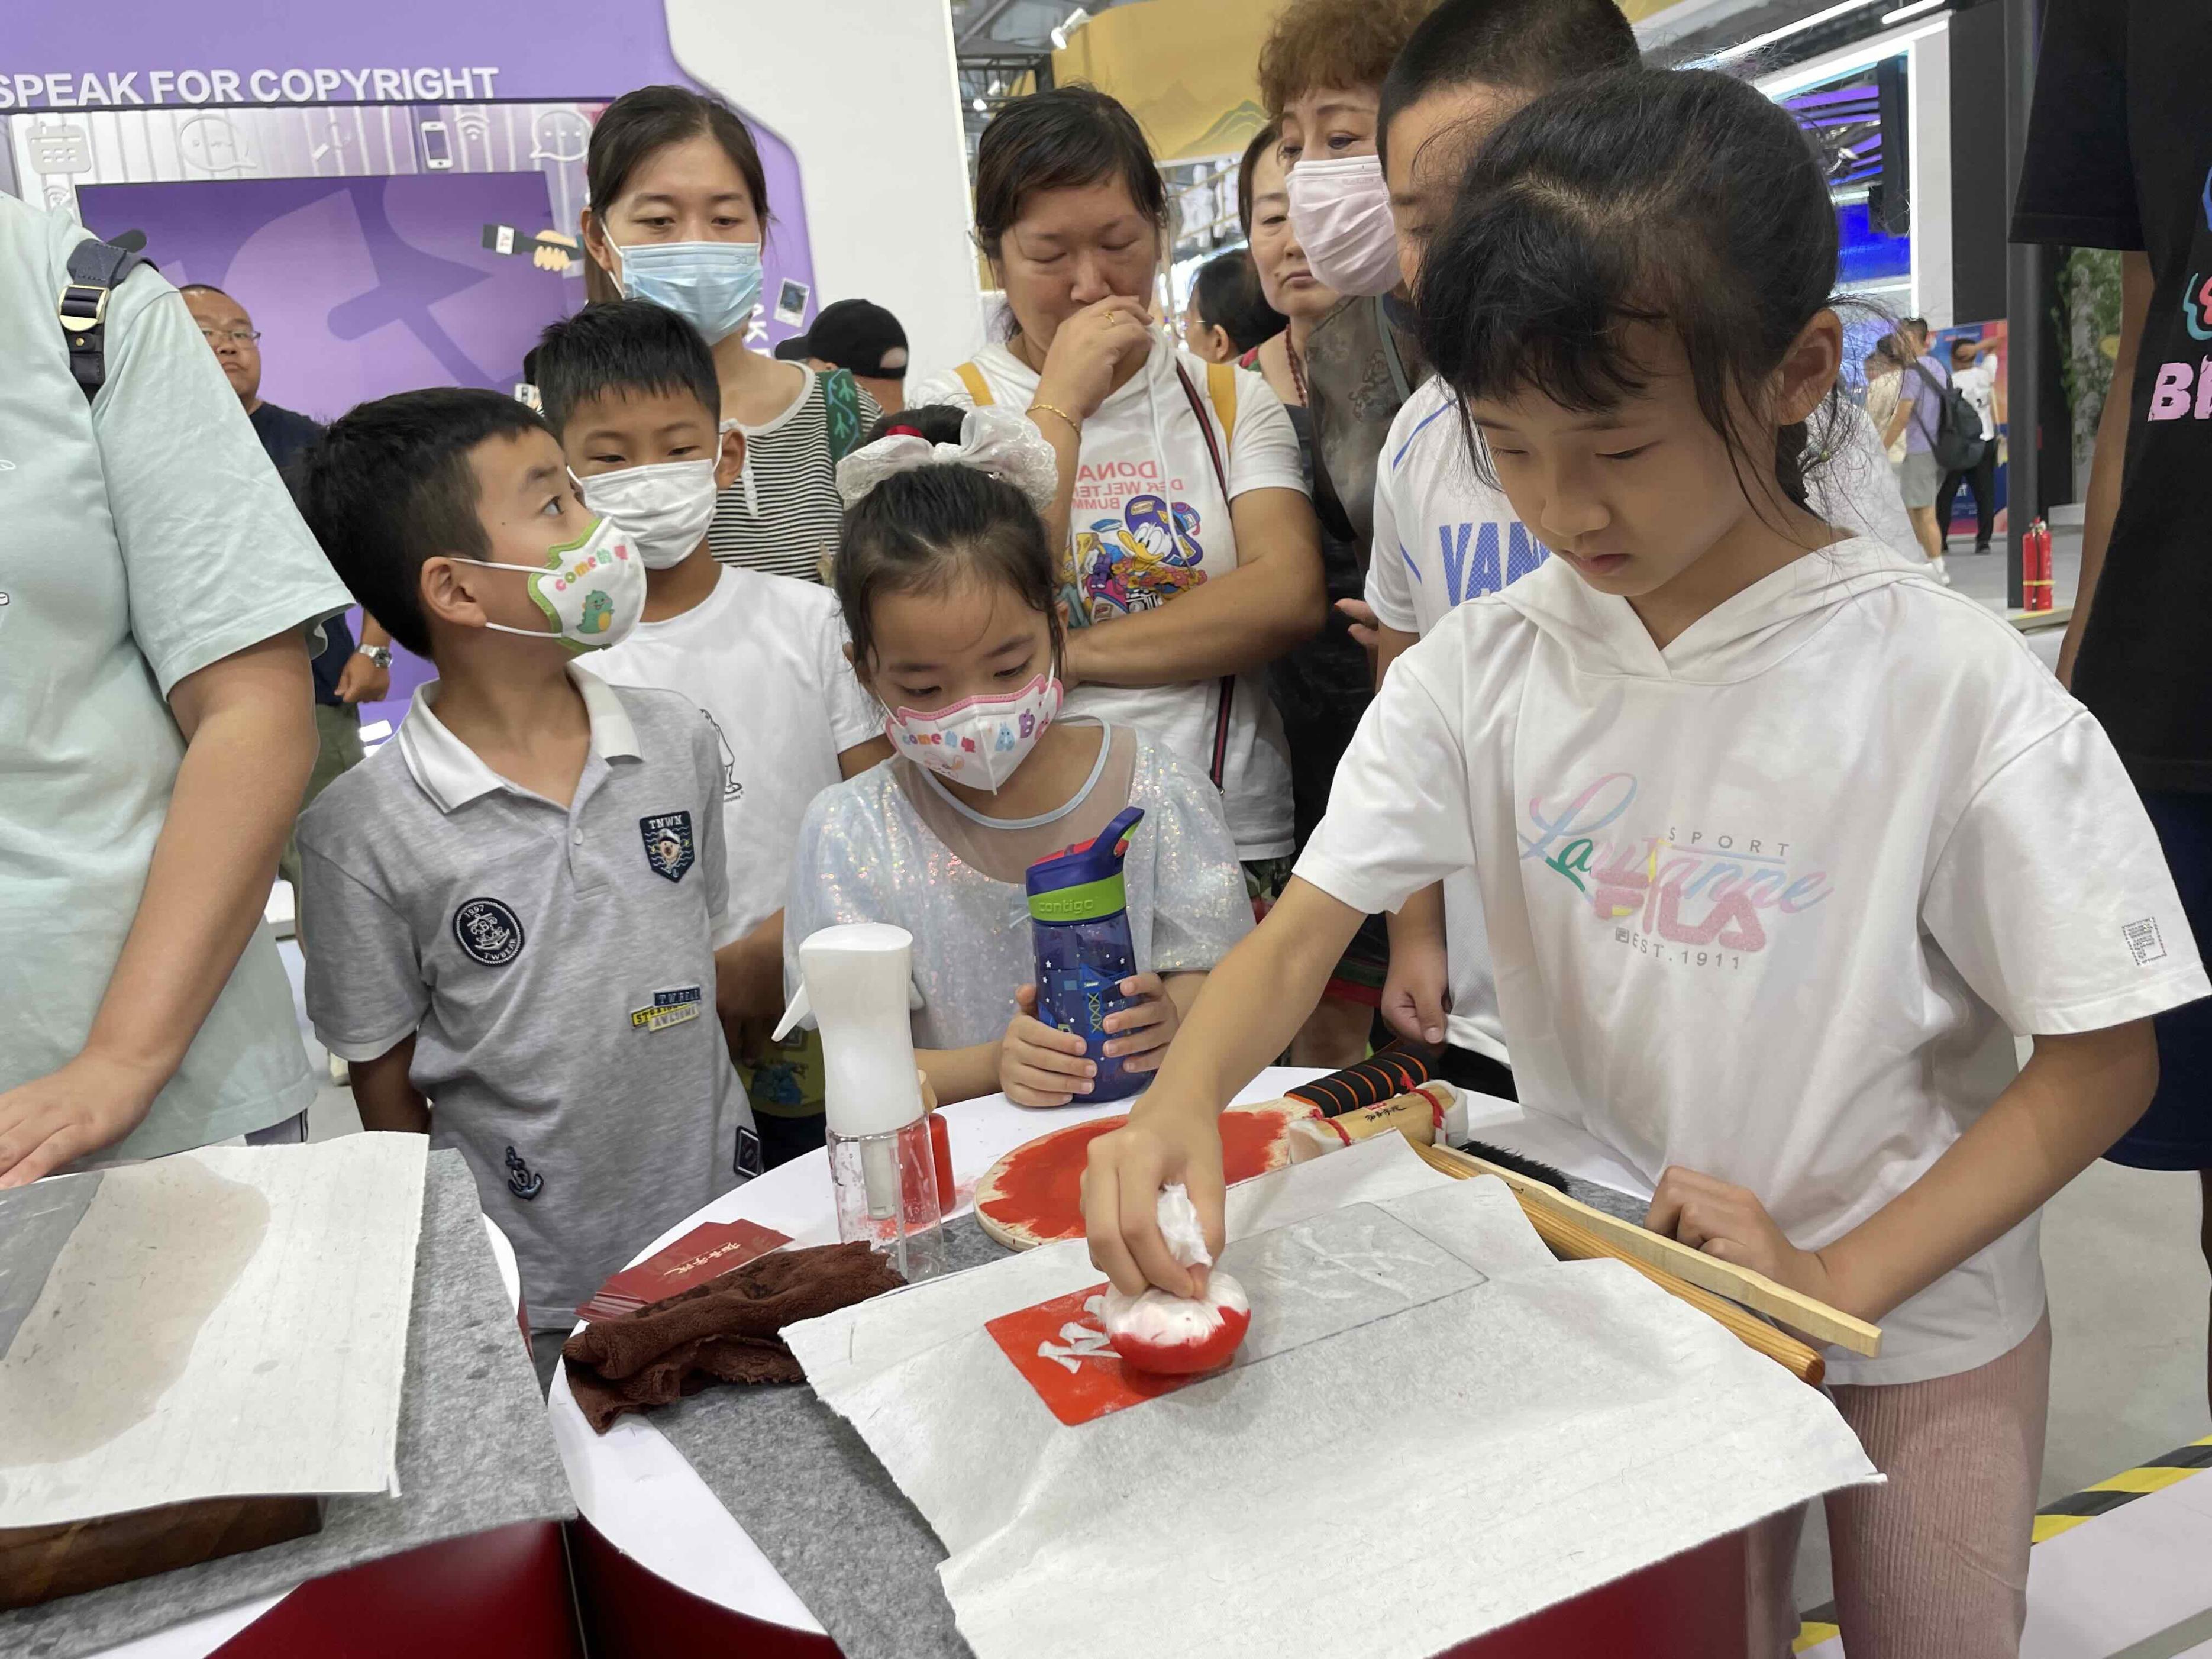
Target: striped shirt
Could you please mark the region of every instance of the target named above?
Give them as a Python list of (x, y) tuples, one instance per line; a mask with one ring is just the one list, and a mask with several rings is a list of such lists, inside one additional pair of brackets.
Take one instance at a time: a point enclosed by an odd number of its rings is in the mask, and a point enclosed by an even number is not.
[(708, 532), (709, 550), (719, 562), (815, 582), (822, 581), (825, 562), (835, 547), (842, 509), (835, 483), (835, 464), (882, 415), (878, 403), (866, 392), (854, 387), (859, 408), (858, 431), (833, 437), (825, 378), (801, 363), (806, 379), (800, 395), (777, 417), (760, 426), (738, 426), (746, 441), (744, 467), (738, 479), (721, 493)]

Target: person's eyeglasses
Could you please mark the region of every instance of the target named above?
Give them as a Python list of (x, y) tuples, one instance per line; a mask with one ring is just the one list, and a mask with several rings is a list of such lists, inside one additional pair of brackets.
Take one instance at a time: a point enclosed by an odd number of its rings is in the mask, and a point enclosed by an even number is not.
[(225, 340), (241, 345), (257, 341), (262, 337), (259, 331), (249, 329), (236, 329), (220, 331), (202, 327), (200, 331), (203, 336), (211, 345)]

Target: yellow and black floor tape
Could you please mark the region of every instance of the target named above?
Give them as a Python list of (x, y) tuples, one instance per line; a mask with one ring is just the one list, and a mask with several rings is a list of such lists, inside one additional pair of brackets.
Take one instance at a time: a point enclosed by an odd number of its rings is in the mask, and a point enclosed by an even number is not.
[[(2147, 1494), (2156, 1492), (2212, 1467), (2212, 1436), (2208, 1436), (2116, 1475), (2047, 1506), (2036, 1515), (2032, 1541), (2037, 1545)], [(1833, 1602), (1805, 1613), (1792, 1650), (1802, 1654), (1839, 1634)]]

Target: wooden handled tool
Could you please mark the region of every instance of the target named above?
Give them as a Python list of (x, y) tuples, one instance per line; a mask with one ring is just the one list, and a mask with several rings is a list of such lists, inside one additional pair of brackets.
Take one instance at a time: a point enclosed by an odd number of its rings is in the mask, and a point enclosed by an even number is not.
[(1535, 1180), (1449, 1146), (1431, 1149), (1474, 1173), (1492, 1175), (1508, 1182), (1528, 1209), (1532, 1203), (1584, 1227), (1608, 1246), (1608, 1252), (1662, 1271), (1777, 1319), (1814, 1338), (1869, 1358), (1880, 1354), (1881, 1328), (1747, 1268), (1729, 1264), (1677, 1241), (1610, 1216)]
[(1397, 1129), (1419, 1150), (1431, 1146), (1471, 1172), (1493, 1175), (1508, 1183), (1528, 1211), (1540, 1208), (1587, 1231), (1607, 1247), (1604, 1252), (1659, 1271), (1776, 1319), (1823, 1341), (1870, 1358), (1880, 1353), (1880, 1328), (1760, 1275), (1583, 1204), (1542, 1181), (1449, 1147), (1445, 1142), (1464, 1132), (1455, 1101), (1447, 1102), (1449, 1085), (1425, 1084), (1414, 1091), (1332, 1118), (1304, 1120), (1291, 1126), (1288, 1139), (1291, 1162), (1302, 1162), (1357, 1140)]
[(1286, 1134), (1291, 1164), (1307, 1162), (1338, 1147), (1397, 1130), (1419, 1147), (1433, 1144), (1456, 1101), (1449, 1085), (1425, 1084), (1380, 1103), (1358, 1108), (1336, 1115), (1316, 1115), (1292, 1123)]
[[(1803, 1382), (1818, 1387), (1825, 1375), (1825, 1361), (1817, 1350), (1715, 1295), (1612, 1247), (1587, 1229), (1516, 1190), (1523, 1212), (1547, 1248), (1562, 1259), (1583, 1260), (1603, 1257), (1622, 1261), (1666, 1291), (1709, 1316), (1754, 1350), (1777, 1361)], [(1434, 1168), (1461, 1180), (1487, 1172), (1466, 1166), (1481, 1162), (1450, 1149), (1416, 1143), (1415, 1151)]]

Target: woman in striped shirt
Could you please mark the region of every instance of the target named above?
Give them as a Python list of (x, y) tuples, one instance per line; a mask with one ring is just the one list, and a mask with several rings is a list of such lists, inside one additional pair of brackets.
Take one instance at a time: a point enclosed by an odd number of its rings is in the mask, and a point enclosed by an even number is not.
[(744, 432), (746, 459), (739, 477), (722, 493), (708, 536), (712, 553), (721, 562), (818, 582), (842, 515), (833, 468), (881, 415), (876, 402), (842, 369), (823, 375), (805, 364), (781, 362), (747, 344), (747, 328), (761, 295), (761, 246), (770, 213), (760, 153), (743, 121), (726, 105), (687, 88), (653, 85), (628, 93), (608, 106), (594, 128), (586, 161), (590, 201), (580, 222), (586, 247), (611, 290), (664, 304), (692, 321), (712, 346), (720, 380), (723, 426)]

